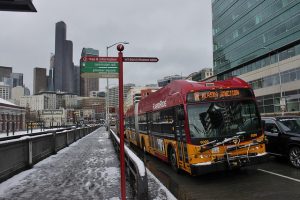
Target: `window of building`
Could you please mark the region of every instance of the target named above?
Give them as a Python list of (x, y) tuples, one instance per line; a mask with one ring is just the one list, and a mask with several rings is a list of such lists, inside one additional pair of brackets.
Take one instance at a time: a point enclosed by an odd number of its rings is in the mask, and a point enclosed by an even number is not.
[(255, 16), (255, 24), (259, 24), (262, 20), (262, 18), (261, 14), (259, 14)]
[(289, 80), (290, 76), (289, 78), (289, 73), (282, 73), (281, 76), (281, 82), (284, 83), (290, 82), (290, 78)]
[(289, 48), (287, 51), (287, 58), (290, 58), (295, 56), (295, 47), (291, 47), (293, 48)]
[(300, 55), (300, 44), (299, 44), (295, 46), (295, 55)]
[(299, 111), (299, 103), (297, 98), (296, 101), (297, 102), (293, 102), (289, 101), (287, 103), (287, 110), (288, 112)]
[(270, 105), (268, 106), (264, 106), (264, 109), (265, 113), (274, 113), (274, 105)]
[(295, 81), (297, 79), (297, 75), (296, 71), (292, 71), (291, 73), (290, 71), (290, 79), (289, 77), (290, 81)]
[(279, 61), (280, 61), (284, 60), (288, 58), (288, 55), (287, 50), (285, 50), (279, 53)]

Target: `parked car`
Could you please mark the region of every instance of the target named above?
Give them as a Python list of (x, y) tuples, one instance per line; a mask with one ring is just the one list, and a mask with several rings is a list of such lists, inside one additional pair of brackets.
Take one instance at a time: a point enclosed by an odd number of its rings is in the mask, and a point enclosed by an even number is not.
[(265, 124), (265, 134), (268, 141), (266, 147), (267, 152), (274, 155), (287, 157), (292, 166), (297, 167), (295, 168), (300, 168), (300, 116), (278, 116), (276, 117), (261, 117)]

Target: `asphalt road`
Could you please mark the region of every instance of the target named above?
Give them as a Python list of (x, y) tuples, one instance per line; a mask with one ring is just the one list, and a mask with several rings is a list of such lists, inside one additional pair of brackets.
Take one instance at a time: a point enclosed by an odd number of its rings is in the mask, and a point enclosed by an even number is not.
[(169, 165), (149, 155), (146, 155), (146, 165), (159, 180), (179, 199), (190, 200), (194, 199), (201, 200), (237, 199), (242, 200), (257, 200), (264, 199), (280, 200), (284, 199), (289, 200), (300, 200), (300, 170), (292, 167), (284, 160), (271, 157), (268, 162), (252, 167), (245, 168), (238, 171), (229, 171), (214, 173), (193, 177), (183, 172), (179, 174), (172, 171)]

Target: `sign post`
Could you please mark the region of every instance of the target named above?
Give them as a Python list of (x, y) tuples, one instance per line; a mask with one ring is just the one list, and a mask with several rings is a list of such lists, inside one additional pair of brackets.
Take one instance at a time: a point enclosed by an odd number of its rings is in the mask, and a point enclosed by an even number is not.
[(118, 55), (119, 69), (119, 109), (120, 133), (120, 154), (121, 174), (121, 198), (122, 200), (126, 200), (126, 187), (125, 180), (126, 182), (125, 173), (125, 164), (124, 145), (124, 114), (123, 95), (123, 55), (122, 51), (124, 50), (124, 46), (121, 44), (120, 43), (117, 47), (118, 52), (119, 51)]
[(124, 98), (123, 100), (124, 95), (123, 86), (124, 86), (123, 81), (123, 62), (158, 62), (158, 58), (152, 57), (123, 57), (123, 53), (124, 47), (121, 43), (117, 47), (118, 52), (118, 57), (103, 57), (89, 56), (81, 58), (81, 76), (85, 78), (119, 78), (119, 119), (120, 125), (119, 129), (120, 133), (120, 163), (121, 185), (121, 199), (126, 200), (126, 190), (125, 163), (124, 140)]

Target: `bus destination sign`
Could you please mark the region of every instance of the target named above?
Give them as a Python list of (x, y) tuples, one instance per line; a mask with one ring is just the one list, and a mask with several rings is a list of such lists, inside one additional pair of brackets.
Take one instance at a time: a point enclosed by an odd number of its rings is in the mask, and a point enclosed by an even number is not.
[(207, 101), (211, 100), (226, 99), (236, 98), (245, 97), (250, 97), (252, 96), (250, 91), (248, 89), (247, 91), (244, 89), (229, 89), (225, 90), (218, 90), (204, 91), (200, 91), (188, 94), (188, 101), (191, 102)]

